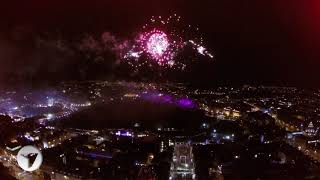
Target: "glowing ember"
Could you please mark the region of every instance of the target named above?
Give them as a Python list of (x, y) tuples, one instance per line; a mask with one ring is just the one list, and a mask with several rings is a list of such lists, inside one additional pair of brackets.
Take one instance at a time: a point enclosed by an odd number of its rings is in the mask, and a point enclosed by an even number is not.
[(161, 58), (164, 54), (167, 49), (168, 49), (169, 45), (169, 41), (166, 34), (164, 32), (158, 31), (150, 35), (150, 36), (147, 41), (146, 48), (147, 52), (150, 53), (153, 58), (160, 60)]

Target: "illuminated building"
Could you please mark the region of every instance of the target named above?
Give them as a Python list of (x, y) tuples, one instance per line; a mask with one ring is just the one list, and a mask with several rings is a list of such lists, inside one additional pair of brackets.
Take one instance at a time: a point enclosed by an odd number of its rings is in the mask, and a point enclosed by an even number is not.
[(316, 135), (318, 131), (319, 130), (315, 128), (312, 122), (310, 122), (308, 126), (305, 130), (305, 134), (308, 136), (312, 136), (311, 137)]
[(194, 179), (195, 178), (194, 169), (193, 154), (192, 149), (192, 145), (188, 143), (182, 142), (176, 142), (174, 146), (174, 150), (173, 157), (170, 170), (170, 176), (173, 180), (174, 179), (181, 177), (190, 179), (190, 178)]

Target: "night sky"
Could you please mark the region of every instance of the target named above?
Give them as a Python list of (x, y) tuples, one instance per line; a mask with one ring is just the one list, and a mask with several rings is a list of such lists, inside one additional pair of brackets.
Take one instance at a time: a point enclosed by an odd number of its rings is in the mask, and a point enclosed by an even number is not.
[[(0, 84), (5, 85), (21, 82), (39, 83), (66, 80), (104, 79), (109, 78), (123, 78), (124, 73), (114, 72), (118, 70), (108, 66), (105, 62), (103, 66), (94, 64), (86, 65), (86, 62), (80, 62), (74, 58), (74, 54), (57, 52), (51, 48), (49, 40), (39, 47), (39, 39), (61, 39), (68, 42), (87, 34), (98, 35), (107, 30), (118, 37), (126, 38), (131, 35), (154, 15), (168, 16), (177, 13), (188, 23), (199, 27), (205, 39), (205, 45), (215, 53), (217, 59), (212, 63), (196, 63), (187, 73), (176, 72), (176, 77), (184, 77), (183, 81), (209, 86), (223, 83), (231, 85), (252, 84), (282, 85), (316, 87), (320, 87), (320, 58), (320, 1), (284, 0), (201, 0), (197, 1), (175, 0), (125, 0), (109, 1), (105, 0), (71, 1), (38, 1), (32, 0), (24, 1), (20, 0), (0, 5)], [(116, 76), (122, 73), (121, 77)]]

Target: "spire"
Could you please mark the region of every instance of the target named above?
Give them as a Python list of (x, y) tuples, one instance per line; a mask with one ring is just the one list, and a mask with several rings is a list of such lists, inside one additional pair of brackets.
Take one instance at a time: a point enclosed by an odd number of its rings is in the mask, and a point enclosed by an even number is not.
[(313, 121), (311, 121), (308, 126), (308, 128), (314, 128), (314, 126), (312, 122)]

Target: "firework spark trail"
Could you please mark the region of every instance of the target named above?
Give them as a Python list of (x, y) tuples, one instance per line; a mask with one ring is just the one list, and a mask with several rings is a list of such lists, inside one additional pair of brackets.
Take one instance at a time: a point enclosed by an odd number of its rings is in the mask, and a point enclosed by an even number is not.
[(195, 43), (193, 40), (189, 40), (189, 43), (191, 43), (195, 49), (196, 49), (198, 53), (205, 56), (209, 56), (210, 58), (214, 58), (213, 54), (212, 54), (202, 45)]

